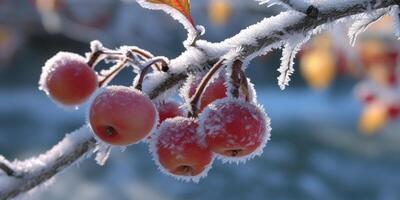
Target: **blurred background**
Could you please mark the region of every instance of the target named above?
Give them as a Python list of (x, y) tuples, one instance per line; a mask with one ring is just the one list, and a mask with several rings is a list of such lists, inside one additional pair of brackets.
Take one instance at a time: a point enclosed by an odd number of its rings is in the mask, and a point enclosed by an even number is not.
[[(393, 33), (393, 25), (390, 17), (384, 17), (360, 36), (353, 48), (347, 40), (346, 24), (335, 24), (329, 32), (320, 35), (303, 47), (296, 61), (296, 72), (292, 77), (291, 86), (285, 91), (280, 91), (277, 82), (280, 52), (276, 51), (255, 60), (247, 73), (256, 85), (259, 102), (264, 105), (272, 121), (272, 140), (261, 157), (240, 165), (227, 165), (217, 161), (207, 177), (197, 184), (179, 182), (158, 172), (145, 144), (134, 145), (123, 152), (115, 150), (104, 167), (97, 166), (94, 160), (89, 159), (59, 175), (51, 185), (24, 197), (28, 199), (100, 199), (137, 199), (141, 200), (194, 199), (371, 199), (390, 200), (400, 199), (400, 130), (399, 115), (400, 111), (399, 68), (399, 44)], [(106, 47), (116, 48), (122, 45), (135, 45), (150, 51), (154, 54), (174, 58), (184, 50), (182, 43), (186, 35), (182, 26), (162, 12), (143, 9), (135, 1), (94, 0), (0, 0), (0, 153), (9, 159), (25, 159), (46, 151), (64, 137), (65, 133), (71, 132), (84, 124), (87, 104), (77, 111), (67, 111), (57, 106), (38, 89), (38, 82), (42, 67), (46, 60), (59, 51), (70, 51), (82, 54), (89, 51), (89, 41), (99, 39)], [(206, 26), (205, 39), (216, 42), (233, 35), (242, 29), (268, 16), (277, 14), (282, 10), (278, 7), (267, 8), (252, 1), (234, 0), (204, 0), (192, 2), (192, 13), (196, 23)], [(131, 84), (134, 73), (126, 69), (112, 84)]]

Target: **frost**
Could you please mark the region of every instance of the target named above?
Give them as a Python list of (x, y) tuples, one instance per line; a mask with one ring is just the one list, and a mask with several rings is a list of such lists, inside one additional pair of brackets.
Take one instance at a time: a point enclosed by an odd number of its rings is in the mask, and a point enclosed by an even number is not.
[[(198, 49), (193, 47), (189, 47), (185, 52), (175, 59), (171, 60), (170, 61), (169, 71), (167, 73), (161, 72), (157, 72), (157, 71), (147, 75), (144, 80), (143, 89), (142, 87), (143, 92), (149, 94), (153, 92), (158, 87), (174, 74), (190, 73), (193, 71), (205, 71), (205, 66), (195, 65), (190, 65), (190, 63), (207, 63), (207, 57), (204, 52)], [(176, 93), (179, 86), (185, 82), (182, 79), (181, 83), (176, 84), (175, 86), (163, 92), (152, 101), (158, 102), (162, 101), (167, 98)]]
[(276, 5), (279, 5), (289, 9), (291, 7), (289, 6), (284, 2), (281, 0), (257, 0), (255, 1), (259, 2), (260, 5), (265, 4), (269, 7)]
[(103, 45), (100, 41), (96, 40), (92, 41), (90, 44), (90, 48), (92, 52), (104, 51), (105, 49)]
[(300, 7), (302, 11), (303, 10), (305, 10), (309, 4), (304, 2), (305, 1), (293, 0), (255, 0), (261, 4), (265, 4), (269, 7), (276, 5), (282, 6), (284, 8), (289, 10), (292, 9), (297, 10), (301, 10), (299, 9)]
[(195, 75), (189, 75), (185, 82), (184, 83), (181, 87), (179, 91), (179, 96), (183, 99), (186, 104), (189, 103), (190, 100), (192, 95), (194, 94), (194, 90), (192, 87), (192, 85), (198, 83), (200, 78), (204, 76), (204, 74), (199, 74)]
[[(233, 104), (242, 108), (253, 111), (252, 117), (258, 119), (261, 117), (260, 121), (264, 122), (264, 132), (261, 137), (256, 139), (261, 143), (254, 152), (248, 155), (243, 156), (239, 157), (228, 157), (223, 155), (217, 154), (216, 158), (220, 159), (224, 163), (244, 163), (249, 160), (254, 158), (254, 157), (262, 155), (264, 147), (265, 147), (271, 136), (271, 130), (270, 119), (262, 106), (249, 103), (233, 98), (226, 98), (215, 101), (211, 104), (200, 114), (199, 118), (199, 122), (198, 133), (202, 138), (204, 143), (207, 129), (211, 136), (217, 137), (217, 136), (214, 130), (220, 130), (224, 123), (232, 123), (233, 117), (226, 113), (216, 112), (215, 111), (224, 107), (229, 104)], [(250, 146), (254, 144), (253, 135), (249, 135), (240, 139), (240, 141), (246, 142), (246, 146), (248, 145)], [(233, 136), (228, 142), (230, 141), (233, 147), (239, 139)], [(214, 121), (211, 122), (208, 120), (211, 114)], [(261, 116), (255, 113), (262, 113)]]
[[(291, 11), (284, 12), (276, 16), (269, 17), (264, 19), (256, 24), (250, 26), (243, 30), (235, 36), (218, 43), (211, 43), (204, 41), (199, 41), (196, 43), (198, 47), (202, 49), (206, 49), (209, 57), (213, 58), (217, 58), (222, 56), (226, 53), (235, 48), (246, 46), (255, 46), (259, 45), (259, 39), (272, 35), (278, 31), (283, 31), (284, 28), (288, 26), (293, 25), (299, 22), (299, 19), (302, 19), (305, 15), (301, 13), (296, 11), (290, 10)], [(276, 48), (278, 48), (283, 44), (280, 42), (276, 42), (257, 51), (248, 56), (245, 60), (250, 60), (258, 56), (263, 55)]]
[(349, 36), (351, 45), (354, 46), (358, 35), (363, 32), (371, 25), (385, 15), (388, 11), (388, 9), (380, 9), (370, 13), (365, 13), (360, 15), (361, 19), (355, 21), (349, 29), (348, 36)]
[(290, 78), (291, 75), (294, 71), (294, 60), (296, 55), (300, 49), (300, 48), (310, 37), (305, 36), (302, 34), (298, 34), (300, 35), (293, 36), (287, 40), (282, 51), (281, 64), (280, 68), (277, 70), (281, 73), (278, 79), (278, 83), (281, 89), (283, 90), (288, 86), (291, 79)]
[(111, 145), (105, 143), (99, 140), (96, 141), (98, 141), (96, 147), (93, 152), (96, 154), (95, 159), (98, 165), (102, 166), (105, 165), (105, 164), (109, 157), (111, 152)]
[[(170, 79), (170, 74), (162, 72), (155, 71), (155, 72), (148, 74), (143, 81), (142, 90), (144, 93), (149, 94), (164, 83), (169, 77)], [(156, 103), (164, 101), (167, 98), (175, 94), (178, 88), (179, 84), (171, 88), (169, 88), (161, 93), (155, 98), (151, 100)]]
[[(0, 173), (0, 191), (11, 191), (17, 189), (25, 184), (38, 184), (36, 179), (40, 179), (39, 177), (48, 172), (54, 170), (60, 171), (64, 169), (63, 167), (58, 165), (60, 162), (69, 162), (69, 156), (74, 155), (83, 148), (87, 147), (87, 143), (91, 141), (92, 137), (92, 134), (89, 127), (86, 125), (72, 133), (66, 135), (64, 139), (47, 152), (37, 157), (32, 158), (22, 161), (16, 160), (10, 163), (9, 164), (15, 172), (16, 176), (23, 176), (22, 179), (6, 176), (2, 176)], [(84, 153), (79, 159), (75, 160), (70, 160), (72, 165), (92, 154), (89, 153)], [(45, 182), (44, 185), (52, 182)], [(0, 159), (5, 159), (1, 157)]]
[(394, 25), (395, 35), (399, 40), (400, 38), (400, 9), (398, 5), (394, 6), (393, 6), (390, 12), (391, 15), (393, 19)]
[(34, 174), (44, 169), (42, 168), (47, 168), (53, 166), (61, 156), (71, 155), (73, 150), (79, 149), (79, 146), (83, 144), (84, 142), (88, 141), (92, 138), (92, 134), (89, 126), (85, 125), (83, 127), (72, 133), (66, 135), (64, 139), (52, 148), (52, 149), (36, 158), (32, 158), (24, 161), (19, 161), (17, 160), (11, 163), (13, 167), (17, 173), (25, 173)]
[(256, 86), (252, 83), (250, 78), (247, 78), (248, 85), (249, 89), (250, 100), (252, 100), (252, 103), (257, 104), (257, 93), (255, 87)]

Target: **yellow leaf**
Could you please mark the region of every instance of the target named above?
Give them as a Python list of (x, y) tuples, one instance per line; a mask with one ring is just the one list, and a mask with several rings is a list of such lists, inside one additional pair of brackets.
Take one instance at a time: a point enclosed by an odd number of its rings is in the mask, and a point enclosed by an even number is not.
[(166, 5), (176, 10), (186, 17), (185, 18), (194, 26), (194, 23), (190, 13), (190, 0), (145, 0), (145, 2), (156, 4)]

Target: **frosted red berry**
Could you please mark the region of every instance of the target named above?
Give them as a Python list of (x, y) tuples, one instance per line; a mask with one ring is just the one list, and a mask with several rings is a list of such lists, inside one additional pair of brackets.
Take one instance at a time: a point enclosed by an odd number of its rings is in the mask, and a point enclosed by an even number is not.
[(394, 105), (389, 105), (388, 108), (388, 115), (390, 119), (397, 119), (400, 115), (400, 104), (392, 104)]
[(206, 144), (213, 152), (223, 157), (238, 158), (238, 162), (241, 158), (246, 159), (254, 156), (260, 154), (270, 136), (269, 120), (266, 116), (265, 112), (255, 104), (231, 98), (226, 98), (216, 101), (210, 105), (201, 113), (199, 122), (200, 126), (199, 131), (203, 136)]
[(79, 105), (89, 98), (94, 92), (98, 86), (97, 76), (93, 69), (90, 68), (86, 63), (85, 58), (77, 54), (65, 52), (60, 52), (46, 62), (45, 66), (44, 66), (39, 84), (41, 89), (45, 91), (51, 98), (63, 105), (71, 106), (74, 105)]
[(183, 111), (176, 102), (170, 101), (167, 101), (159, 103), (156, 105), (159, 115), (159, 124), (160, 124), (164, 121), (169, 118), (173, 118), (179, 116), (184, 116), (184, 112)]
[(141, 92), (132, 88), (121, 86), (110, 86), (100, 93), (94, 100), (91, 105), (89, 113), (89, 121), (92, 129), (96, 136), (105, 142), (114, 145), (127, 145), (137, 143), (150, 134), (156, 126), (158, 119), (158, 115), (155, 106), (149, 98)]
[[(219, 75), (219, 76), (210, 82), (207, 87), (204, 91), (200, 99), (199, 105), (199, 109), (200, 111), (204, 109), (207, 105), (219, 99), (224, 98), (228, 95), (226, 95), (227, 90), (225, 84), (225, 79), (223, 75)], [(199, 78), (194, 78), (189, 84), (187, 91), (185, 91), (185, 95), (189, 98), (193, 97), (196, 91), (196, 89), (199, 85), (201, 81), (201, 77)]]
[(182, 178), (187, 177), (187, 178), (200, 177), (208, 171), (213, 159), (212, 152), (201, 142), (197, 133), (198, 124), (195, 119), (181, 117), (166, 119), (159, 128), (157, 135), (151, 140), (152, 151), (156, 161), (160, 166), (160, 168), (168, 174), (177, 176)]

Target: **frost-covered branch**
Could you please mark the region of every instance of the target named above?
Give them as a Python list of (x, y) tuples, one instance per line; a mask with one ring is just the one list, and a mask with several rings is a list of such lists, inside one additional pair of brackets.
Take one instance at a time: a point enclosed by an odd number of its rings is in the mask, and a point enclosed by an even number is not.
[(8, 168), (14, 172), (6, 175), (0, 174), (0, 199), (9, 199), (26, 192), (49, 180), (64, 169), (69, 166), (75, 163), (86, 155), (90, 155), (95, 146), (96, 141), (95, 141), (88, 126), (85, 126), (80, 129), (68, 135), (59, 143), (47, 152), (41, 155), (36, 158), (32, 158), (24, 161), (16, 161), (9, 163)]
[[(170, 60), (168, 72), (155, 72), (149, 75), (145, 81), (153, 83), (143, 85), (143, 91), (148, 94), (151, 99), (156, 100), (173, 91), (188, 77), (188, 73), (207, 70), (223, 56), (233, 50), (238, 49), (238, 57), (244, 58), (243, 62), (247, 63), (256, 57), (264, 54), (289, 42), (291, 49), (297, 49), (297, 45), (290, 42), (293, 36), (304, 35), (304, 40), (294, 40), (301, 43), (314, 34), (318, 32), (328, 24), (337, 20), (343, 20), (355, 15), (386, 8), (400, 4), (400, 0), (342, 0), (340, 1), (314, 1), (315, 5), (308, 5), (307, 11), (312, 8), (312, 14), (290, 10), (273, 17), (267, 18), (256, 24), (251, 26), (234, 36), (219, 43), (212, 43), (202, 40), (197, 41), (195, 45), (190, 47), (177, 58)], [(15, 161), (7, 165), (0, 164), (0, 168), (6, 174), (0, 173), (0, 199), (8, 199), (28, 191), (49, 180), (65, 168), (75, 163), (86, 155), (90, 155), (95, 148), (95, 140), (88, 127), (84, 127), (65, 137), (61, 142), (46, 153), (38, 157), (23, 161)], [(292, 71), (292, 61), (295, 54), (290, 54), (289, 61), (282, 68), (284, 73), (282, 77), (286, 78)], [(15, 173), (6, 173), (12, 171)], [(286, 85), (285, 81), (281, 82)]]

